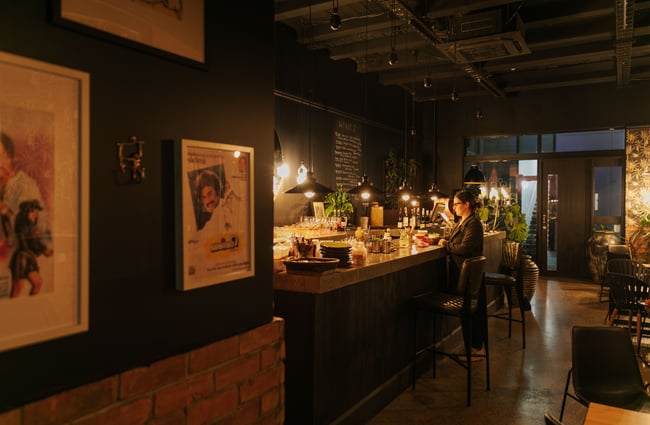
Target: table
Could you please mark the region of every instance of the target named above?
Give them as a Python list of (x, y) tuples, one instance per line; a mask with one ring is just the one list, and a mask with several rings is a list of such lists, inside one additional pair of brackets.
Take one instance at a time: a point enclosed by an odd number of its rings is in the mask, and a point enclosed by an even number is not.
[(607, 405), (591, 402), (583, 425), (637, 425), (650, 424), (650, 414), (628, 410)]

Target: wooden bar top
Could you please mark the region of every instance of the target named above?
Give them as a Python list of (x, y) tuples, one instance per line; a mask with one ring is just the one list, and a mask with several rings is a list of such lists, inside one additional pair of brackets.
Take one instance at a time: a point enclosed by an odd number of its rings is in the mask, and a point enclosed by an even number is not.
[[(420, 248), (412, 245), (408, 248), (398, 248), (389, 254), (381, 253), (369, 253), (366, 265), (362, 266), (352, 266), (345, 268), (337, 268), (334, 272), (323, 274), (292, 273), (282, 272), (274, 273), (274, 290), (320, 294), (402, 270), (430, 261), (440, 260), (446, 257), (447, 252), (445, 248), (434, 246)], [(505, 236), (505, 232), (493, 232), (485, 235), (486, 240), (491, 239), (502, 240)]]

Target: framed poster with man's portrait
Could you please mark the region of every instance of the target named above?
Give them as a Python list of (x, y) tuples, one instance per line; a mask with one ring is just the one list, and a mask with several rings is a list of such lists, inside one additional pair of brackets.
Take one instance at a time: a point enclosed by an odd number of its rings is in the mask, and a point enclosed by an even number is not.
[(182, 139), (176, 150), (177, 166), (176, 186), (177, 206), (177, 290), (189, 290), (254, 276), (254, 243), (253, 148), (212, 142)]
[(88, 203), (89, 169), (89, 74), (84, 72), (20, 56), (0, 52), (0, 351), (66, 336), (88, 330)]

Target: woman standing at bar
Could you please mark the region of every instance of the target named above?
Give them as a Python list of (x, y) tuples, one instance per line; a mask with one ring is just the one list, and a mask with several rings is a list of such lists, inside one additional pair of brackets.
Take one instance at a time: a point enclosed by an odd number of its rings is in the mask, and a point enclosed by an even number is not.
[[(476, 209), (480, 207), (480, 203), (471, 192), (465, 190), (454, 195), (452, 207), (455, 215), (460, 219), (451, 231), (449, 239), (441, 239), (438, 245), (447, 248), (451, 260), (449, 266), (449, 281), (452, 285), (456, 285), (460, 276), (460, 269), (465, 259), (483, 255), (483, 242), (484, 230), (482, 224), (475, 214)], [(481, 315), (473, 315), (472, 330), (472, 354), (484, 354), (483, 346), (484, 336), (482, 332), (483, 326)], [(475, 359), (482, 359), (481, 356)]]

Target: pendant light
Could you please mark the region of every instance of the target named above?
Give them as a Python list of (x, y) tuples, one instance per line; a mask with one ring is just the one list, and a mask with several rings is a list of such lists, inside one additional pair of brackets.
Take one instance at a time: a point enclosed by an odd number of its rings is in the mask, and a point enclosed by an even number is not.
[(403, 181), (398, 190), (398, 197), (405, 203), (409, 201), (411, 197), (411, 188), (408, 184), (407, 180), (408, 168), (407, 154), (408, 136), (408, 91), (404, 89), (404, 177)]
[(472, 164), (467, 172), (464, 177), (464, 185), (484, 185), (486, 182), (484, 175), (478, 167), (478, 164)]
[(337, 0), (332, 0), (332, 12), (330, 16), (330, 28), (334, 31), (336, 31), (340, 29), (341, 23), (341, 18), (339, 14), (338, 13), (339, 5), (339, 1)]
[(429, 197), (434, 203), (442, 198), (448, 198), (449, 196), (443, 193), (438, 189), (437, 182), (437, 161), (438, 157), (437, 144), (437, 101), (433, 101), (433, 159), (432, 163), (433, 167), (433, 182), (428, 192)]
[(396, 0), (392, 0), (390, 10), (391, 8), (391, 20), (390, 35), (391, 51), (388, 62), (392, 66), (398, 64), (398, 56), (396, 50), (397, 28), (396, 2)]
[[(309, 96), (308, 103), (308, 133), (309, 155), (309, 170), (304, 174), (305, 165), (304, 167), (304, 161), (301, 161), (302, 176), (304, 176), (304, 181), (301, 177), (302, 181), (292, 188), (286, 191), (285, 193), (301, 193), (309, 199), (313, 198), (317, 194), (323, 194), (333, 192), (331, 189), (317, 182), (316, 178), (314, 176), (312, 162), (312, 142), (311, 138), (312, 128), (311, 118), (312, 102), (311, 96)], [(313, 33), (312, 23), (311, 2), (310, 0), (309, 7), (309, 19), (308, 23), (309, 51), (311, 52)], [(299, 176), (301, 176), (300, 169), (299, 170)]]
[(367, 79), (368, 71), (367, 67), (368, 59), (368, 18), (369, 14), (368, 7), (368, 0), (365, 0), (365, 35), (364, 78), (364, 128), (362, 146), (362, 161), (364, 172), (361, 180), (358, 185), (347, 191), (350, 194), (359, 195), (364, 203), (368, 202), (370, 199), (379, 195), (379, 191), (372, 185), (369, 178), (365, 173), (365, 156), (363, 153), (366, 145), (367, 133), (367, 123), (368, 119), (367, 112)]

